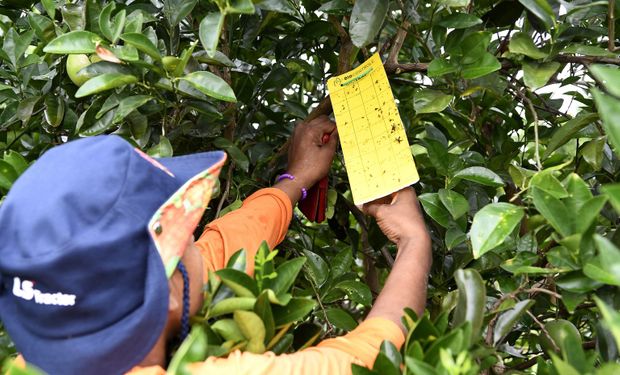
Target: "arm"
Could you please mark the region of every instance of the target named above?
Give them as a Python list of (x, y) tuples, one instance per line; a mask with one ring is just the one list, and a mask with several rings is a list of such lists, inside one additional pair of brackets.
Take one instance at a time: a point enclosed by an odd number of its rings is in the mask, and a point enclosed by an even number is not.
[(404, 329), (400, 318), (405, 307), (412, 308), (420, 317), (424, 310), (426, 299), (427, 280), (431, 264), (431, 246), (430, 237), (426, 229), (415, 192), (412, 188), (406, 188), (394, 194), (390, 203), (385, 199), (380, 200), (364, 205), (363, 210), (375, 217), (379, 226), (389, 239), (397, 245), (398, 251), (392, 271), (367, 318), (380, 317), (390, 320)]
[[(273, 188), (262, 189), (246, 199), (240, 209), (233, 211), (209, 224), (196, 243), (201, 252), (205, 269), (214, 270), (223, 268), (231, 256), (242, 247), (247, 250), (247, 272), (252, 274), (254, 265), (254, 256), (260, 244), (264, 239), (272, 249), (283, 240), (291, 220), (293, 207), (301, 197), (302, 187), (307, 189), (327, 174), (337, 146), (337, 135), (333, 135), (325, 145), (321, 141), (323, 134), (335, 132), (335, 124), (322, 116), (308, 123), (301, 123), (296, 127), (290, 142), (289, 153), (288, 173), (296, 176), (294, 180), (285, 179), (275, 184)], [(205, 283), (209, 274), (205, 272)]]

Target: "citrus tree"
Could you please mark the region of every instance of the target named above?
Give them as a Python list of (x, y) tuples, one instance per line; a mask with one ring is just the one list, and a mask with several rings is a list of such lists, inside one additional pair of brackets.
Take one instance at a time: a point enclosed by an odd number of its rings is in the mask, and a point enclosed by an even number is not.
[[(160, 157), (223, 148), (231, 158), (220, 178), (220, 193), (208, 209), (205, 220), (211, 220), (239, 207), (243, 198), (260, 187), (269, 186), (285, 166), (286, 141), (295, 123), (331, 112), (326, 79), (349, 70), (377, 52), (383, 59), (421, 178), (416, 187), (433, 240), (433, 262), (426, 313), (419, 318), (409, 311), (402, 316), (410, 331), (402, 351), (385, 342), (373, 369), (354, 368), (355, 373), (475, 374), (480, 373), (607, 374), (619, 373), (620, 317), (620, 240), (619, 223), (620, 77), (615, 14), (620, 10), (615, 1), (497, 0), (138, 0), (134, 1), (60, 0), (28, 1), (0, 0), (0, 197), (6, 194), (20, 174), (47, 149), (73, 139), (107, 133), (118, 134), (155, 157)], [(211, 279), (204, 316), (170, 365), (180, 370), (184, 360), (199, 360), (208, 355), (223, 355), (232, 350), (291, 352), (353, 329), (368, 311), (392, 265), (396, 249), (353, 203), (341, 155), (337, 156), (330, 177), (326, 223), (313, 224), (297, 212), (286, 240), (272, 257), (260, 250), (254, 278), (244, 276), (235, 260)], [(0, 359), (15, 354), (9, 338), (0, 329)], [(226, 310), (216, 303), (233, 300)]]

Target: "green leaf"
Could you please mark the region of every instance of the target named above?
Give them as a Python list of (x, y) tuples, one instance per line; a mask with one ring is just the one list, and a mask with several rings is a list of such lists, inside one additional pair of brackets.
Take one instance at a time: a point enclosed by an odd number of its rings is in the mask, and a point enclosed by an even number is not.
[(609, 240), (595, 233), (594, 237), (595, 243), (599, 253), (596, 259), (585, 265), (583, 272), (590, 278), (607, 284), (620, 286), (620, 250)]
[(478, 183), (483, 185), (495, 187), (503, 186), (504, 184), (503, 180), (494, 172), (489, 169), (484, 167), (475, 166), (473, 167), (466, 168), (458, 172), (454, 175), (454, 179), (463, 179)]
[(225, 267), (228, 268), (243, 272), (246, 272), (247, 253), (246, 249), (241, 249), (234, 253), (229, 259)]
[(28, 167), (28, 163), (24, 157), (18, 152), (12, 150), (4, 151), (3, 160), (11, 165), (18, 175), (21, 175)]
[(43, 51), (47, 53), (66, 54), (95, 53), (96, 45), (101, 39), (98, 35), (88, 31), (78, 30), (80, 31), (73, 31), (59, 36), (50, 42), (44, 47)]
[(419, 196), (418, 198), (422, 205), (425, 211), (431, 218), (444, 227), (447, 228), (449, 224), (449, 220), (450, 214), (448, 210), (444, 207), (438, 194), (439, 193), (426, 193)]
[(620, 71), (617, 67), (613, 67), (602, 65), (590, 65), (589, 69), (591, 73), (605, 88), (609, 93), (616, 96), (620, 96)]
[(18, 175), (17, 171), (13, 167), (13, 166), (4, 160), (0, 160), (0, 187), (6, 190), (10, 189), (14, 181), (17, 179)]
[(44, 117), (46, 122), (53, 127), (57, 127), (61, 124), (64, 117), (65, 111), (65, 102), (63, 97), (59, 96), (46, 96), (44, 101), (45, 103)]
[[(545, 330), (558, 348), (559, 348), (563, 358), (573, 367), (578, 370), (579, 374), (587, 372), (586, 359), (585, 354), (582, 348), (582, 339), (579, 331), (570, 321), (562, 319), (557, 319), (545, 322)], [(556, 350), (545, 333), (541, 333), (541, 346), (551, 355)]]
[(459, 69), (459, 65), (447, 60), (439, 57), (432, 60), (427, 69), (427, 73), (429, 77), (438, 77), (447, 74), (457, 72)]
[(373, 366), (373, 370), (383, 375), (400, 375), (401, 373), (399, 369), (402, 361), (402, 358), (398, 349), (391, 342), (384, 340), (381, 344), (380, 351), (376, 358)]
[(42, 42), (47, 43), (57, 36), (56, 35), (53, 22), (47, 17), (32, 12), (28, 14), (28, 20), (29, 24), (33, 29), (35, 34)]
[(264, 342), (266, 333), (264, 324), (262, 320), (255, 312), (249, 311), (238, 310), (233, 313), (234, 321), (238, 326), (245, 338), (251, 341), (257, 341)]
[(575, 217), (578, 218), (575, 222), (575, 227), (576, 233), (585, 233), (590, 227), (596, 218), (598, 217), (599, 213), (604, 206), (607, 200), (607, 196), (602, 196), (598, 195), (585, 202)]
[(504, 337), (510, 332), (517, 321), (534, 303), (534, 300), (526, 299), (527, 300), (520, 301), (511, 309), (507, 311), (500, 315), (496, 322), (493, 333), (493, 345), (497, 346), (497, 344), (501, 342)]
[(231, 269), (221, 269), (215, 272), (221, 279), (223, 283), (233, 290), (238, 297), (254, 297), (258, 295), (258, 290), (255, 281), (248, 275), (244, 272)]
[(31, 42), (34, 35), (34, 30), (28, 31), (20, 35), (11, 27), (6, 34), (4, 38), (4, 42), (2, 48), (9, 58), (14, 67), (18, 67), (18, 62), (24, 54)]
[(112, 12), (115, 8), (115, 3), (111, 1), (108, 5), (103, 8), (99, 17), (99, 25), (100, 29), (104, 36), (114, 44), (118, 39), (125, 25), (126, 13), (124, 9), (118, 12), (112, 21), (111, 16)]
[(530, 37), (530, 36), (522, 32), (518, 32), (513, 35), (510, 40), (509, 47), (509, 51), (513, 53), (520, 54), (524, 55), (533, 59), (543, 59), (547, 57), (547, 54), (539, 49), (534, 43)]
[(149, 38), (145, 35), (141, 33), (126, 33), (119, 36), (122, 40), (131, 45), (150, 56), (156, 60), (161, 60), (162, 56), (157, 48)]
[(356, 303), (361, 304), (365, 306), (370, 306), (372, 303), (372, 294), (369, 287), (365, 284), (361, 282), (353, 280), (346, 280), (337, 284), (335, 288), (345, 291), (351, 300)]
[(478, 272), (473, 269), (460, 269), (455, 272), (454, 276), (459, 292), (458, 302), (454, 313), (453, 322), (453, 326), (457, 327), (466, 322), (470, 323), (472, 329), (471, 334), (473, 339), (478, 338), (482, 326), (484, 315), (486, 300), (486, 290), (484, 282)]
[(543, 159), (548, 158), (551, 153), (568, 142), (572, 138), (582, 129), (598, 119), (598, 114), (594, 113), (581, 113), (574, 118), (566, 122), (556, 130), (551, 138), (543, 155)]
[(287, 292), (291, 287), (295, 281), (306, 260), (303, 256), (286, 261), (276, 268), (277, 278), (267, 281), (267, 287), (273, 290), (276, 295)]
[(525, 62), (523, 63), (524, 81), (525, 85), (529, 87), (531, 90), (535, 90), (546, 85), (549, 80), (556, 72), (560, 68), (561, 64), (557, 62), (535, 63)]
[(568, 192), (560, 182), (557, 178), (554, 177), (552, 170), (545, 170), (537, 173), (531, 178), (530, 183), (530, 187), (535, 187), (559, 199), (567, 197), (569, 194)]
[(366, 367), (355, 364), (351, 364), (351, 374), (354, 375), (378, 375), (379, 373), (375, 371), (371, 370)]
[(117, 123), (120, 122), (128, 115), (133, 111), (150, 101), (153, 97), (146, 95), (135, 95), (122, 99), (119, 103), (113, 119), (113, 123)]
[(441, 201), (446, 208), (450, 213), (454, 219), (457, 219), (469, 211), (469, 204), (463, 195), (460, 194), (451, 190), (439, 189), (438, 194)]
[(547, 29), (551, 28), (555, 23), (555, 16), (552, 9), (547, 0), (519, 0), (520, 3), (528, 10), (544, 23)]
[(233, 319), (222, 319), (217, 321), (211, 325), (211, 329), (219, 335), (225, 340), (232, 340), (236, 342), (244, 340), (244, 336), (238, 326)]
[(328, 321), (332, 324), (337, 328), (347, 331), (352, 331), (358, 324), (352, 316), (346, 311), (340, 308), (329, 308), (325, 310)]
[(353, 43), (356, 47), (361, 48), (372, 42), (379, 30), (387, 14), (389, 2), (384, 0), (356, 0), (351, 13), (349, 25), (349, 34)]
[(92, 136), (100, 134), (106, 131), (113, 125), (112, 120), (114, 115), (114, 111), (112, 110), (105, 113), (103, 117), (97, 120), (89, 127), (80, 131), (80, 136)]
[(242, 170), (247, 172), (249, 168), (249, 160), (245, 154), (233, 143), (227, 139), (220, 137), (213, 141), (214, 146), (224, 150), (230, 155), (232, 159), (235, 163)]
[(593, 280), (586, 276), (580, 271), (574, 271), (563, 275), (556, 279), (556, 285), (565, 290), (569, 292), (576, 293), (586, 293), (596, 289), (603, 285), (600, 281)]
[(481, 19), (473, 15), (466, 13), (460, 13), (456, 12), (440, 20), (437, 24), (444, 27), (449, 28), (459, 29), (468, 28), (482, 23)]
[(457, 228), (451, 227), (446, 232), (445, 237), (445, 241), (446, 247), (450, 250), (463, 243), (467, 240), (467, 236), (464, 232)]
[(164, 9), (163, 7), (164, 14), (171, 26), (175, 27), (188, 15), (191, 13), (195, 6), (198, 2), (198, 0), (164, 0)]
[(210, 12), (202, 20), (199, 27), (199, 37), (204, 49), (210, 57), (214, 57), (216, 53), (218, 43), (225, 18), (225, 14), (220, 12)]
[(178, 79), (184, 80), (191, 84), (194, 87), (206, 95), (222, 100), (232, 102), (236, 102), (237, 100), (233, 91), (229, 85), (221, 78), (214, 74), (204, 71), (196, 71)]
[(141, 32), (144, 21), (144, 16), (142, 10), (136, 10), (127, 15), (127, 22), (125, 23), (124, 32), (128, 33), (135, 32)]
[(286, 0), (256, 0), (253, 4), (262, 9), (292, 15), (296, 14), (297, 12), (293, 6)]
[(477, 259), (487, 252), (502, 244), (507, 236), (517, 227), (524, 215), (523, 208), (507, 203), (493, 203), (483, 207), (482, 209), (478, 211), (474, 217), (470, 232), (470, 236), (472, 245), (473, 257)]
[(276, 327), (282, 326), (286, 324), (298, 321), (304, 318), (309, 313), (312, 311), (316, 304), (313, 300), (304, 298), (294, 297), (290, 301), (286, 306), (273, 306), (273, 311)]
[(275, 323), (267, 291), (263, 291), (259, 296), (254, 306), (254, 311), (260, 318), (264, 324), (265, 330), (265, 342), (269, 342), (274, 335), (275, 331)]
[(321, 287), (325, 282), (329, 275), (329, 267), (327, 263), (318, 255), (308, 250), (304, 250), (303, 252), (308, 261), (304, 265), (304, 269), (306, 274), (309, 278), (317, 287)]
[(213, 318), (222, 315), (231, 313), (238, 310), (252, 310), (256, 301), (256, 298), (248, 297), (235, 297), (224, 299), (215, 304), (210, 310), (208, 317)]
[(406, 356), (405, 361), (407, 368), (412, 374), (421, 375), (437, 375), (437, 372), (434, 367), (428, 364), (421, 360), (412, 357)]
[(493, 55), (485, 51), (480, 59), (471, 63), (462, 66), (461, 74), (464, 79), (473, 79), (485, 76), (500, 69), (501, 69), (501, 65), (497, 58)]
[(615, 338), (617, 347), (620, 347), (620, 313), (616, 311), (608, 305), (602, 300), (596, 296), (593, 296), (594, 299), (599, 309), (603, 319), (605, 325), (611, 332)]
[[(596, 46), (580, 44), (576, 43), (572, 43), (564, 48), (561, 52), (564, 54), (568, 53), (571, 54), (575, 54), (591, 56), (602, 57), (610, 57), (614, 58), (618, 55), (614, 52), (612, 52), (607, 49)], [(587, 6), (589, 5), (583, 4)], [(592, 65), (588, 66), (591, 67)]]
[(49, 16), (50, 19), (54, 19), (55, 17), (56, 4), (56, 0), (42, 0), (41, 3), (43, 7)]
[(165, 136), (161, 136), (158, 144), (153, 146), (147, 150), (147, 154), (155, 158), (159, 158), (170, 157), (173, 155), (173, 150), (169, 140)]
[(584, 160), (591, 166), (594, 171), (598, 171), (601, 170), (603, 161), (604, 150), (607, 138), (604, 136), (591, 140), (585, 143), (583, 147), (580, 152)]
[(573, 227), (572, 216), (566, 207), (563, 202), (546, 192), (535, 187), (531, 188), (531, 195), (533, 199), (533, 202), (536, 208), (562, 236), (566, 237), (574, 233)]
[(105, 73), (103, 74), (92, 78), (82, 85), (76, 93), (75, 96), (79, 98), (127, 85), (132, 84), (138, 81), (138, 78), (132, 75), (129, 75), (117, 73)]
[(206, 334), (203, 328), (199, 325), (192, 326), (192, 328), (190, 333), (175, 353), (168, 367), (167, 371), (172, 374), (181, 374), (186, 372), (185, 365), (192, 363), (202, 361), (205, 359), (207, 352), (207, 348), (208, 342)]
[(252, 0), (226, 0), (226, 6), (223, 13), (230, 14), (255, 14), (255, 9)]
[(580, 375), (582, 374), (578, 371), (568, 363), (564, 361), (552, 353), (550, 355), (552, 362), (558, 374), (565, 375)]
[(620, 99), (618, 99), (603, 93), (600, 90), (592, 88), (592, 95), (600, 116), (603, 121), (603, 126), (608, 137), (610, 143), (613, 147), (616, 155), (620, 155)]
[(414, 92), (414, 109), (418, 114), (429, 113), (433, 113), (440, 112), (446, 108), (454, 98), (452, 95), (448, 95), (443, 93), (439, 91), (427, 89), (422, 89)]
[(603, 193), (608, 197), (609, 201), (618, 213), (620, 213), (620, 182), (615, 184), (607, 184), (602, 187)]

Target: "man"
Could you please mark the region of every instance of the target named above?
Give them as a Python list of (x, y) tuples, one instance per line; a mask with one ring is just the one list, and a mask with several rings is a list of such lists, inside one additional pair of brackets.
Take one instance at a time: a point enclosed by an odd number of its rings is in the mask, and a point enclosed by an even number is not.
[[(335, 130), (335, 124), (324, 116), (309, 123), (297, 126), (291, 141), (287, 174), (271, 188), (262, 189), (246, 199), (242, 207), (207, 225), (201, 237), (194, 243), (192, 234), (210, 197), (212, 187), (225, 158), (222, 152), (214, 152), (155, 160), (135, 150), (123, 140), (114, 136), (101, 136), (68, 143), (50, 150), (23, 174), (8, 194), (0, 211), (0, 318), (25, 360), (52, 374), (164, 374), (168, 343), (187, 333), (189, 316), (197, 313), (203, 302), (202, 284), (207, 280), (207, 271), (222, 268), (233, 253), (244, 247), (248, 252), (247, 272), (253, 272), (253, 258), (260, 243), (265, 239), (272, 249), (283, 239), (292, 215), (292, 209), (307, 189), (327, 174), (336, 148), (337, 136), (332, 136), (328, 144), (322, 144), (322, 136)], [(399, 248), (392, 272), (366, 320), (350, 333), (294, 354), (282, 355), (233, 352), (226, 358), (210, 358), (187, 368), (193, 374), (290, 374), (294, 373), (331, 374), (350, 373), (351, 363), (371, 365), (382, 341), (387, 339), (399, 346), (405, 341), (400, 320), (403, 308), (410, 307), (420, 314), (424, 309), (427, 276), (430, 266), (430, 242), (414, 191), (409, 187), (388, 198), (365, 205), (362, 209), (376, 218), (381, 229)]]

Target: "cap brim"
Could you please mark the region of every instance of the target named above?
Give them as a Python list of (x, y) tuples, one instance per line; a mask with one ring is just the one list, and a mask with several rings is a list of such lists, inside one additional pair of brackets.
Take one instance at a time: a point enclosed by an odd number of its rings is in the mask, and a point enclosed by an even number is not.
[(210, 200), (220, 172), (226, 160), (226, 153), (218, 151), (171, 158), (158, 159), (179, 181), (185, 181), (181, 187), (169, 197), (167, 201), (155, 212), (148, 225), (148, 230), (162, 259), (168, 278), (172, 275), (187, 246), (188, 240), (192, 235), (202, 216)]
[[(164, 275), (164, 269), (157, 251), (151, 243), (148, 249), (148, 270), (145, 281), (145, 292), (143, 304), (122, 319), (95, 333), (79, 336), (56, 338), (47, 338), (35, 335), (22, 324), (10, 324), (10, 334), (26, 361), (42, 367), (45, 372), (52, 374), (86, 374), (103, 375), (127, 372), (143, 360), (153, 347), (162, 332), (168, 317), (168, 282)], [(17, 305), (0, 300), (0, 309), (5, 319), (18, 315)], [(67, 355), (73, 357), (72, 366), (67, 366)], [(113, 334), (120, 331), (124, 334)], [(97, 343), (95, 348), (92, 343)]]

